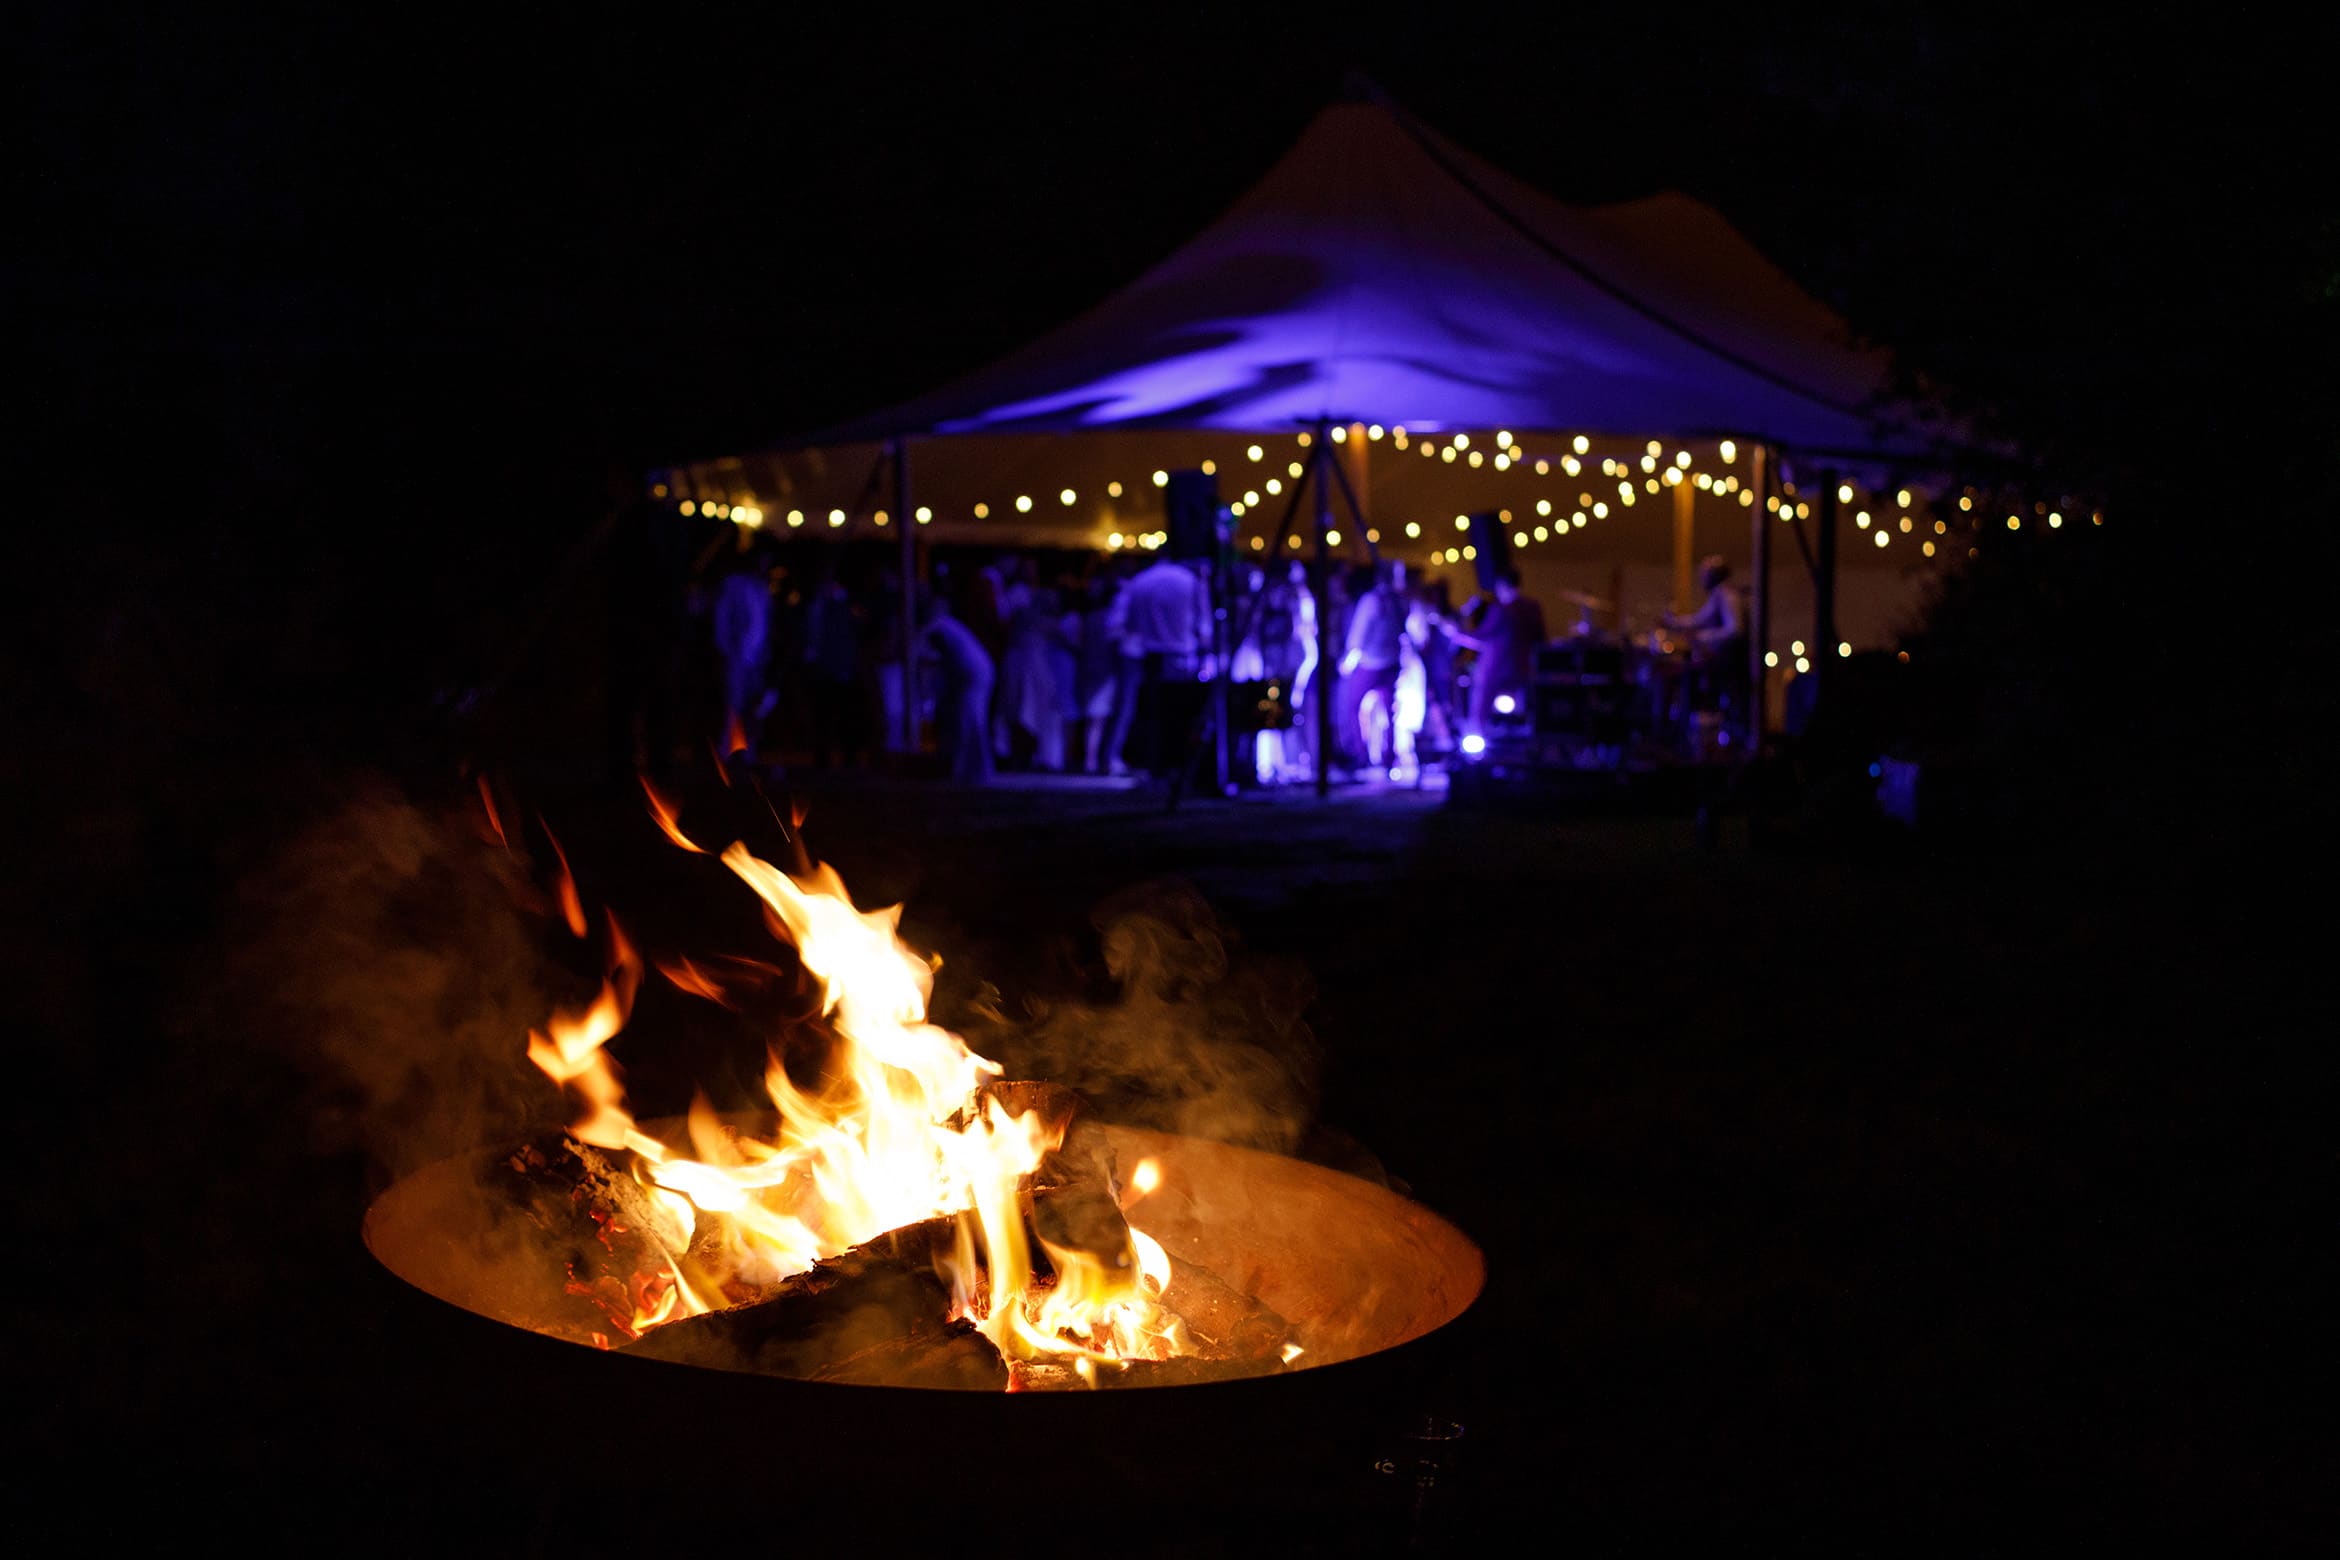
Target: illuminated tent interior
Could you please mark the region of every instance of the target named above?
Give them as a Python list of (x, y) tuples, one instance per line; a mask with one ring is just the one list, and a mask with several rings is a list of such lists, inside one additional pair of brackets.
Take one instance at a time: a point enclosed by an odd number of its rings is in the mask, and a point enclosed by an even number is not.
[[(896, 456), (907, 469), (915, 537), (1007, 547), (1148, 548), (1162, 545), (1161, 472), (1210, 464), (1246, 555), (1314, 557), (1316, 518), (1291, 492), (1312, 438), (1334, 438), (1365, 523), (1343, 502), (1331, 518), (1333, 558), (1392, 557), (1469, 577), (1460, 514), (1498, 509), (1530, 592), (1599, 597), (1616, 626), (1636, 628), (1684, 595), (1690, 558), (1719, 552), (1743, 569), (1754, 552), (1750, 510), (1810, 517), (1820, 473), (1858, 486), (1844, 508), (1845, 629), (1867, 640), (1888, 636), (1966, 516), (1928, 500), (1962, 453), (1959, 430), (1931, 409), (1889, 399), (1893, 364), (1760, 254), (1716, 210), (1676, 193), (1594, 208), (1564, 205), (1485, 164), (1369, 90), (1322, 111), (1278, 164), (1215, 223), (1119, 293), (1004, 359), (896, 407), (749, 455), (701, 463), (670, 474), (671, 499), (719, 504), (778, 534), (905, 537)], [(1809, 572), (1779, 568), (1774, 641), (1806, 632), (1794, 615)], [(1755, 475), (1758, 447), (1786, 457), (1803, 495)]]

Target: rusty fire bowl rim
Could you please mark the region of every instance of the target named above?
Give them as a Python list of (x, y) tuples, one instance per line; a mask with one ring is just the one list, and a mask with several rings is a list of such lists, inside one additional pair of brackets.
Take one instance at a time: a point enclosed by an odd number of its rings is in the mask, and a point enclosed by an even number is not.
[[(1473, 1305), (1486, 1287), (1485, 1254), (1456, 1225), (1422, 1204), (1361, 1177), (1280, 1154), (1140, 1127), (1100, 1122), (1123, 1165), (1148, 1156), (1161, 1162), (1164, 1178), (1158, 1191), (1131, 1204), (1131, 1221), (1161, 1242), (1174, 1260), (1201, 1263), (1284, 1315), (1308, 1350), (1287, 1372), (1253, 1381), (1148, 1386), (1146, 1392), (1259, 1386), (1399, 1348), (1450, 1325)], [(571, 1342), (527, 1322), (525, 1289), (559, 1282), (538, 1263), (507, 1263), (499, 1271), (487, 1202), (477, 1192), (479, 1172), (512, 1148), (488, 1146), (425, 1164), (392, 1182), (367, 1207), (361, 1235), (374, 1261), (402, 1283), (440, 1302), (552, 1343)], [(933, 1388), (863, 1386), (789, 1378), (756, 1378), (844, 1392), (894, 1391), (936, 1395)], [(716, 1377), (733, 1373), (613, 1352), (605, 1358)], [(974, 1394), (942, 1392), (945, 1397), (1093, 1398), (1098, 1394)]]

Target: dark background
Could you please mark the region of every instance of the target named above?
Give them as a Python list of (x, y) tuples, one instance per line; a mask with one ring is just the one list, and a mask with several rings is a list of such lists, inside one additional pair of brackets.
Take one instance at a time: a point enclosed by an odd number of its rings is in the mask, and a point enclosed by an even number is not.
[[(1332, 831), (1254, 884), (1256, 924), (1319, 971), (1333, 1110), (1520, 1273), (1571, 1273), (1542, 1243), (1583, 1242), (1628, 1284), (1568, 1291), (1565, 1311), (1602, 1343), (1534, 1381), (1601, 1410), (1547, 1423), (1511, 1400), (1507, 1501), (1564, 1465), (1559, 1504), (1621, 1532), (1655, 1521), (1807, 1537), (1934, 1512), (2000, 1531), (2038, 1501), (2084, 1528), (2192, 1489), (2185, 1516), (2286, 1534), (2330, 1442), (2243, 1413), (2307, 1358), (2243, 1346), (2297, 1311), (2303, 1187), (2308, 927), (2277, 908), (2321, 893), (2322, 826), (2303, 820), (2324, 713), (2340, 203), (2321, 73), (2334, 40), (2249, 6), (2068, 21), (2037, 8), (1375, 17), (1237, 12), (946, 21), (765, 12), (687, 25), (580, 7), (529, 18), (118, 16), (50, 5), (22, 27), (25, 180), (11, 262), (27, 394), (7, 580), (11, 944), (25, 1160), (96, 1154), (107, 1169), (41, 1202), (18, 1336), (48, 1341), (47, 1401), (81, 1401), (51, 1450), (84, 1456), (125, 1413), (159, 1444), (202, 1445), (219, 1402), (279, 1380), (198, 1465), (264, 1488), (286, 1432), (336, 1401), (330, 1384), (170, 1362), (172, 1326), (265, 1361), (290, 1270), (248, 1256), (250, 1192), (306, 1134), (281, 1122), (184, 1203), (185, 1149), (216, 1118), (305, 1109), (298, 1080), (189, 1007), (244, 938), (249, 874), (374, 772), (426, 795), (453, 789), (444, 699), (512, 657), (562, 604), (562, 564), (608, 511), (608, 470), (733, 451), (882, 404), (991, 357), (1118, 287), (1223, 209), (1358, 67), (1465, 147), (1570, 201), (1682, 188), (1716, 203), (1792, 273), (2038, 455), (2045, 483), (2102, 494), (2111, 522), (2091, 552), (1985, 569), (1936, 633), (1981, 683), (2016, 689), (1985, 744), (2028, 764), (2045, 811), (2087, 836), (1944, 885), (1890, 863), (1789, 870), (1717, 890), (1658, 841)], [(1447, 1074), (1437, 1135), (1420, 1137), (1367, 1071), (1414, 1059), (1384, 1018), (1412, 989), (1326, 922), (1319, 872), (1347, 852), (1360, 915), (1403, 916), (1362, 889), (1411, 883), (1458, 922), (1531, 905), (1480, 957), (1506, 972), (1571, 936), (1606, 979), (1573, 998), (1600, 1040), (1552, 1058), (1578, 1194), (1504, 1230), (1515, 1139), (1482, 1158), (1449, 1145), (1486, 1082)], [(928, 829), (954, 933), (1079, 916), (1115, 879), (1110, 818), (1094, 851), (982, 914), (979, 867), (1023, 858)], [(1748, 1060), (1723, 1006), (1671, 1045), (1634, 1027), (1681, 1002), (1668, 981), (1727, 943), (1717, 989), (1762, 975), (1802, 995), (1777, 1022), (1804, 1047)], [(325, 1160), (306, 1231), (327, 1241), (364, 1177), (351, 1158)], [(1128, 871), (1207, 869), (1242, 839), (1165, 838)], [(1507, 988), (1488, 978), (1437, 1032), (1453, 1045), (1504, 1022)], [(1819, 1314), (1765, 1296), (1776, 1235), (1809, 1245), (1783, 1283), (1827, 1296)], [(1850, 1122), (1840, 1158), (1776, 1152), (1775, 1128)], [(1925, 950), (1879, 929), (1906, 902), (1962, 929)], [(1764, 1446), (1778, 1381), (1806, 1394), (1793, 1437)], [(1555, 883), (1631, 912), (1592, 938)], [(1672, 946), (1632, 930), (1711, 890)], [(1906, 1411), (1932, 1427), (1890, 1454), (1866, 1430)], [(1678, 1322), (1718, 1291), (1756, 1297), (1724, 1323)], [(1816, 1458), (1841, 1475), (1785, 1500), (1782, 1481)], [(1889, 1342), (1913, 1308), (1931, 1321), (1906, 1358)], [(114, 1238), (130, 1204), (168, 1236)], [(1871, 1045), (1893, 1004), (1929, 1017)], [(1491, 1314), (1538, 1314), (1516, 1286)], [(2050, 1379), (2053, 1413), (2013, 1390)], [(2150, 1392), (2156, 1359), (2191, 1362)]]

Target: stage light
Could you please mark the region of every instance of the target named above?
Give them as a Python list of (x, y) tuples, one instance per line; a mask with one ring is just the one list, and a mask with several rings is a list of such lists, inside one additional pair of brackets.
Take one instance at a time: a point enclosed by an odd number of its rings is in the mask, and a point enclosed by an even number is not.
[(1461, 748), (1465, 755), (1474, 758), (1483, 754), (1486, 748), (1485, 738), (1477, 733), (1469, 733), (1462, 738)]
[(1496, 696), (1494, 700), (1494, 707), (1497, 713), (1507, 715), (1514, 713), (1517, 708), (1516, 699), (1509, 693), (1504, 693)]

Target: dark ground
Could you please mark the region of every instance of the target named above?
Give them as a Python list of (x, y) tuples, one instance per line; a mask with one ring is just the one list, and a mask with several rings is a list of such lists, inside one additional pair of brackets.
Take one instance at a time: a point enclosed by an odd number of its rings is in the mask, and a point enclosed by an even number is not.
[[(2184, 1530), (2231, 1547), (2298, 1544), (2331, 1520), (2329, 1411), (2292, 1340), (2317, 1321), (2327, 1222), (2299, 1214), (2330, 1165), (2289, 1053), (2309, 1042), (2288, 998), (2302, 977), (2273, 909), (2223, 900), (2186, 849), (2140, 839), (2111, 854), (1934, 856), (1751, 850), (1733, 831), (1703, 854), (1681, 821), (1493, 818), (1408, 794), (1191, 807), (1172, 822), (1138, 794), (955, 793), (903, 784), (814, 791), (808, 836), (867, 900), (907, 896), (906, 937), (947, 957), (937, 1013), (963, 1022), (980, 977), (1013, 1009), (1095, 955), (1091, 908), (1128, 886), (1171, 876), (1195, 884), (1241, 943), (1237, 972), (1283, 957), (1310, 971), (1322, 1093), (1307, 1150), (1360, 1166), (1359, 1147), (1485, 1248), (1486, 1295), (1438, 1344), (1453, 1369), (1431, 1402), (1468, 1433), (1422, 1531), (1433, 1548), (1487, 1553), (1520, 1528), (1598, 1550), (1687, 1538), (1921, 1549)], [(17, 1156), (43, 1183), (16, 1223), (36, 1276), (10, 1295), (32, 1468), (86, 1469), (96, 1447), (136, 1468), (135, 1494), (70, 1504), (62, 1531), (92, 1549), (155, 1533), (263, 1550), (302, 1546), (319, 1519), (372, 1543), (555, 1554), (610, 1548), (614, 1445), (663, 1463), (690, 1438), (597, 1420), (595, 1404), (511, 1404), (515, 1446), (574, 1436), (572, 1482), (546, 1486), (414, 1448), (398, 1391), (439, 1368), (356, 1238), (373, 1173), (286, 1048), (282, 1014), (218, 1006), (252, 931), (250, 905), (198, 936), (148, 935), (184, 956), (123, 1003), (178, 1035), (124, 1037), (125, 1064), (63, 1065), (54, 1097), (102, 1101), (90, 1123), (54, 1117)], [(589, 901), (667, 901), (690, 872), (722, 898), (725, 874), (654, 843), (633, 804), (556, 794), (536, 798), (565, 831)], [(1138, 1552), (1242, 1551), (1158, 1513)], [(1398, 1540), (1406, 1524), (1364, 1512), (1331, 1546)], [(774, 1473), (774, 1510), (822, 1481), (816, 1461)], [(414, 1023), (444, 1022), (462, 987), (418, 991)], [(440, 924), (382, 958), (475, 936)], [(641, 903), (653, 939), (692, 913)], [(636, 1084), (655, 1092), (658, 1067), (633, 1034)], [(691, 1524), (660, 1511), (643, 1525), (685, 1543)]]

